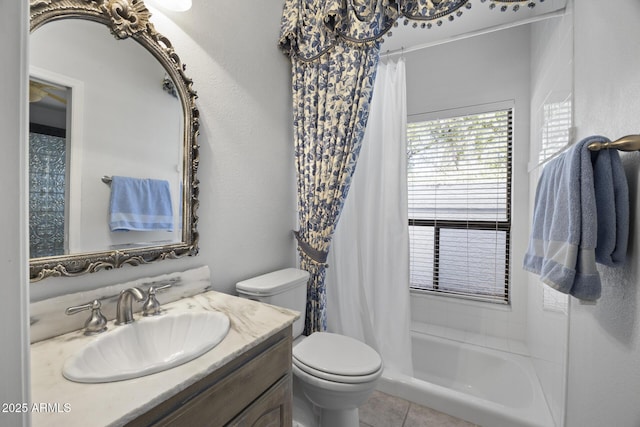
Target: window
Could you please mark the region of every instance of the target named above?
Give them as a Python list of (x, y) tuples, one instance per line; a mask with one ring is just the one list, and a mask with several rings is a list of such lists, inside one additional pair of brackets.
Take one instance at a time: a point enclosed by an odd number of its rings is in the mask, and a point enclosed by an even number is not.
[(411, 118), (407, 129), (410, 256), (410, 288), (436, 293), (449, 294), (502, 303), (509, 303), (509, 253), (511, 210), (512, 108), (492, 109), (485, 105), (485, 110), (479, 113), (442, 117), (423, 117)]

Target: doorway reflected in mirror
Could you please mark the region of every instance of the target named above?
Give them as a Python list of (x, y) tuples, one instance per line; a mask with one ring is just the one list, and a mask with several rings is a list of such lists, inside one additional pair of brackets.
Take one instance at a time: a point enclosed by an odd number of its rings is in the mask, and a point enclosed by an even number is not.
[(31, 78), (30, 82), (29, 103), (29, 226), (30, 258), (63, 255), (68, 252), (68, 226), (65, 213), (68, 208), (68, 168), (69, 154), (67, 134), (67, 127), (68, 88)]

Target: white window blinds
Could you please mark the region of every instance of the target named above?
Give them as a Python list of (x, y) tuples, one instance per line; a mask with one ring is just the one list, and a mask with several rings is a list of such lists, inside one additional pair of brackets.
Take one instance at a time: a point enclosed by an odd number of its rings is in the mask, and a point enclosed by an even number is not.
[(411, 288), (427, 291), (451, 294), (504, 303), (509, 302), (509, 261), (512, 136), (512, 108), (409, 123), (407, 131), (408, 153), (408, 181)]

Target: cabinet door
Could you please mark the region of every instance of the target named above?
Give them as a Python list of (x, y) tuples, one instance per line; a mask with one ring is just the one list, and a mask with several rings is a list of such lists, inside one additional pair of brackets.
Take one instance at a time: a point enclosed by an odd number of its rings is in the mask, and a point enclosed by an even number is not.
[(245, 410), (227, 425), (231, 427), (290, 427), (292, 424), (292, 378), (290, 373), (275, 384), (265, 393), (259, 398), (245, 409)]
[[(238, 414), (244, 414), (247, 408), (263, 400), (271, 401), (272, 409), (277, 409), (285, 421), (289, 420), (287, 427), (291, 427), (291, 346), (291, 328), (289, 327), (251, 350), (239, 356), (213, 373), (128, 423), (126, 427), (220, 427), (239, 419)], [(276, 395), (287, 401), (276, 404), (276, 397), (266, 400), (267, 394), (277, 390)], [(264, 420), (269, 420), (267, 408), (263, 407)], [(241, 424), (245, 425), (272, 425), (270, 424)], [(275, 387), (283, 383), (282, 390)]]

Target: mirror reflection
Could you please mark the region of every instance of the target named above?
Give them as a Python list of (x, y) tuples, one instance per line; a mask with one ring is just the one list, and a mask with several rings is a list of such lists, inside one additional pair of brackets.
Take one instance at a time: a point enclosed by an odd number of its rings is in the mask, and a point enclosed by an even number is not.
[[(112, 11), (80, 0), (67, 0), (76, 10), (61, 10), (54, 4), (32, 4), (30, 47), (30, 189), (30, 249), (32, 281), (51, 276), (82, 274), (125, 264), (135, 265), (197, 253), (196, 209), (198, 189), (194, 187), (197, 162), (197, 111), (191, 81), (183, 75), (183, 67), (168, 40), (156, 32), (151, 24), (144, 25), (150, 15), (141, 2), (112, 16)], [(126, 12), (133, 16), (120, 16)]]
[[(174, 215), (172, 231), (131, 231), (126, 233), (109, 230), (110, 187), (100, 179), (104, 176), (121, 176), (145, 179), (165, 180), (169, 182), (173, 212), (179, 212), (180, 185), (182, 177), (181, 162), (182, 110), (176, 95), (163, 89), (165, 71), (155, 58), (132, 39), (117, 41), (102, 25), (89, 21), (72, 19), (49, 23), (31, 35), (31, 65), (48, 73), (80, 81), (84, 86), (84, 99), (81, 107), (71, 104), (70, 108), (83, 108), (83, 123), (70, 123), (72, 130), (67, 144), (74, 148), (68, 161), (73, 185), (81, 184), (69, 201), (69, 214), (62, 218), (50, 215), (49, 194), (59, 195), (54, 203), (57, 211), (64, 211), (65, 177), (64, 167), (50, 173), (52, 177), (55, 172), (56, 180), (47, 179), (51, 185), (42, 197), (35, 196), (40, 180), (33, 179), (30, 198), (34, 201), (30, 224), (31, 230), (56, 229), (61, 234), (60, 225), (67, 223), (65, 236), (55, 236), (54, 241), (67, 241), (66, 245), (56, 244), (49, 253), (40, 245), (34, 249), (33, 257), (89, 252), (133, 246), (147, 246), (181, 241), (180, 215)], [(62, 113), (61, 123), (66, 123), (66, 110), (56, 109), (56, 100), (45, 90), (57, 86), (54, 80), (39, 85), (52, 106), (49, 111)], [(64, 150), (50, 148), (57, 156), (48, 157), (63, 166)], [(82, 138), (74, 138), (73, 126), (81, 127)], [(100, 61), (89, 60), (93, 52), (100, 52)], [(40, 219), (49, 221), (49, 226), (40, 227)], [(38, 215), (40, 208), (48, 211), (44, 218)], [(44, 101), (32, 102), (34, 111)], [(38, 172), (30, 176), (48, 176)]]
[(68, 163), (69, 155), (66, 135), (69, 88), (31, 78), (29, 88), (29, 122), (29, 228), (30, 258), (68, 254), (68, 215), (66, 211), (68, 206)]

